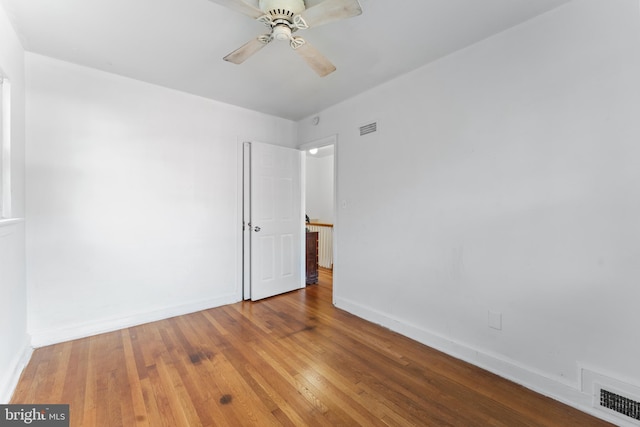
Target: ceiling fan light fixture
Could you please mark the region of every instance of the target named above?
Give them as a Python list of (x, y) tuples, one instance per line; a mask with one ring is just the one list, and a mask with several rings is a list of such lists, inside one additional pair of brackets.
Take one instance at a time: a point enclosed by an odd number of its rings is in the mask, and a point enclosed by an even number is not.
[(272, 35), (274, 39), (281, 41), (285, 41), (290, 40), (292, 36), (291, 37), (292, 32), (290, 28), (286, 25), (282, 24), (280, 25), (276, 25), (273, 29), (273, 31)]

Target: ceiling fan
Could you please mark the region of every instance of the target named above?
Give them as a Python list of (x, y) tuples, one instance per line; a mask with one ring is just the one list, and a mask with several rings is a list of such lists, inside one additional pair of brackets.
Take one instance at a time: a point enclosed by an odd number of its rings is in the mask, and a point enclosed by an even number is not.
[(326, 0), (314, 6), (307, 8), (303, 0), (210, 0), (233, 10), (244, 14), (266, 25), (271, 31), (255, 38), (223, 58), (225, 60), (239, 65), (272, 41), (288, 41), (290, 45), (306, 62), (322, 78), (336, 70), (335, 66), (315, 48), (304, 39), (293, 35), (296, 31), (311, 28), (361, 14), (362, 10), (358, 0)]

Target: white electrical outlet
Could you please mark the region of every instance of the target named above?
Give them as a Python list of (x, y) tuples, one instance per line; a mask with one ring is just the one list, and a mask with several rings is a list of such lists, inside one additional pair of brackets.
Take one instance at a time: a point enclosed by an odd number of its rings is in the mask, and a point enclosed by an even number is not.
[(500, 330), (502, 330), (502, 313), (498, 312), (490, 311), (488, 313), (488, 326), (493, 329)]

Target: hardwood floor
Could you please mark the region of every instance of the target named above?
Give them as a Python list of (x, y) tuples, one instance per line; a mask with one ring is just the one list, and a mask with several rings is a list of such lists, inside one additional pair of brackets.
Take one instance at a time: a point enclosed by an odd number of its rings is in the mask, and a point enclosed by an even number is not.
[(318, 285), (256, 303), (244, 302), (74, 341), (37, 349), (19, 382), (11, 403), (69, 403), (71, 426), (292, 426), (378, 425), (401, 426), (603, 426), (608, 424), (399, 335), (334, 308), (331, 303), (331, 274), (322, 269)]

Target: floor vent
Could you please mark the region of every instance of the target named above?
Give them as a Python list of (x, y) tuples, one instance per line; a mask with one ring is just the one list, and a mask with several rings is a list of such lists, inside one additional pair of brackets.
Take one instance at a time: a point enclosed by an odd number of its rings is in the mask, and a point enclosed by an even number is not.
[(378, 130), (378, 126), (377, 122), (372, 122), (374, 123), (367, 124), (360, 127), (360, 136), (363, 136), (372, 133), (376, 132)]
[(632, 419), (640, 421), (640, 402), (631, 399), (620, 395), (611, 391), (601, 388), (600, 391), (600, 398), (599, 405), (604, 408), (608, 409)]

